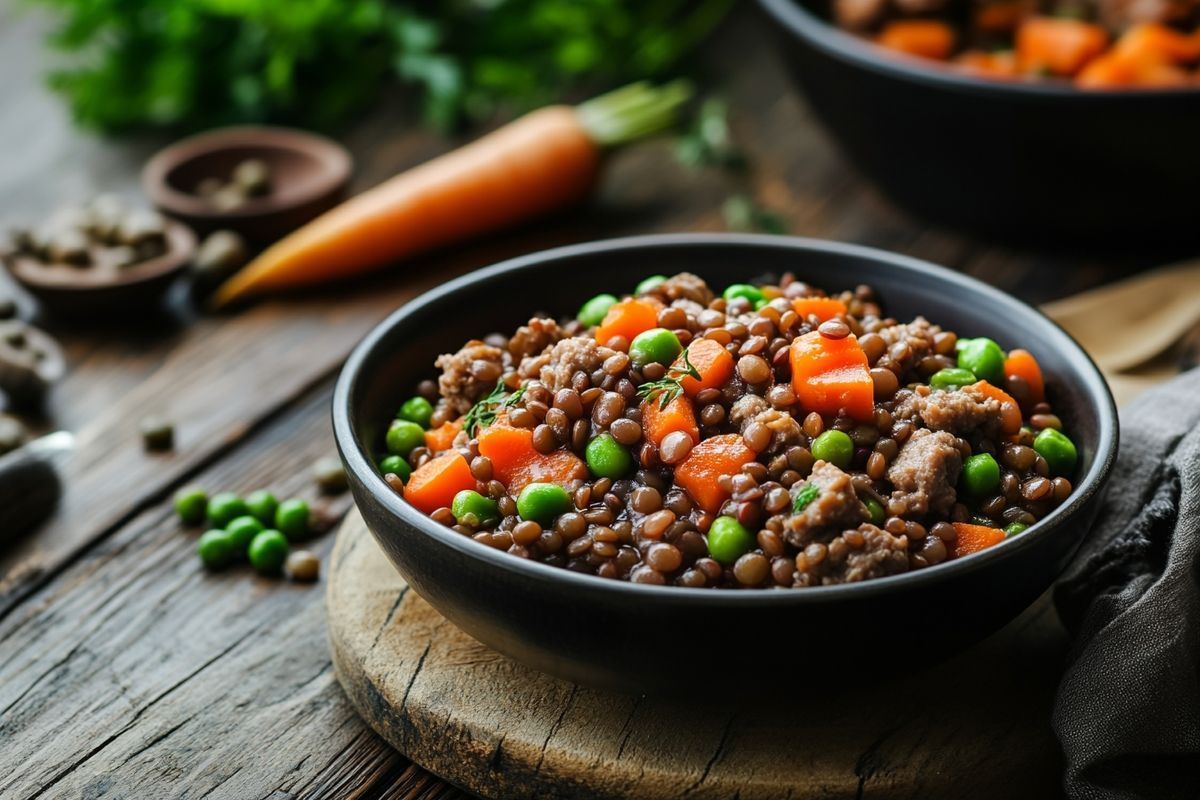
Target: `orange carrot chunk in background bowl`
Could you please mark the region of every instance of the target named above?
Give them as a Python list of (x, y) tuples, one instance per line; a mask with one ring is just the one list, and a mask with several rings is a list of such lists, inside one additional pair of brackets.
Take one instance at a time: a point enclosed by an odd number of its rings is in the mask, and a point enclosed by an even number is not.
[(880, 33), (876, 41), (882, 46), (914, 56), (938, 60), (947, 60), (955, 49), (956, 36), (952, 28), (946, 23), (934, 20), (918, 19), (898, 20), (887, 24)]
[(874, 418), (874, 383), (869, 373), (867, 356), (853, 334), (841, 339), (828, 338), (815, 330), (794, 340), (790, 349), (793, 388), (803, 410), (807, 412), (814, 411), (826, 415), (836, 415), (843, 410), (856, 419), (866, 421)]
[(1015, 48), (1018, 68), (1021, 73), (1046, 73), (1059, 76), (1072, 76), (1081, 71), (1087, 63), (1104, 52), (1108, 45), (1108, 35), (1103, 27), (1074, 19), (1051, 17), (1032, 17), (1021, 23), (1016, 32)]

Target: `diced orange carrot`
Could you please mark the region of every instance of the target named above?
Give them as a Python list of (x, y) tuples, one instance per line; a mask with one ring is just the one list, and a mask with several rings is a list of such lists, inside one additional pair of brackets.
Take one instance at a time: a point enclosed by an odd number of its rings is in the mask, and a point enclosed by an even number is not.
[(425, 431), (425, 446), (435, 453), (450, 449), (453, 445), (453, 441), (463, 426), (461, 420), (446, 422), (442, 426)]
[(793, 388), (803, 410), (833, 416), (843, 411), (858, 420), (866, 421), (874, 418), (874, 384), (869, 372), (867, 357), (854, 334), (841, 339), (827, 338), (815, 330), (794, 340), (790, 350)]
[(743, 465), (755, 459), (755, 454), (745, 443), (740, 434), (722, 434), (705, 439), (693, 448), (688, 455), (675, 469), (674, 478), (676, 484), (686, 490), (693, 501), (710, 514), (716, 514), (730, 495), (719, 487), (719, 478), (724, 475), (733, 475), (738, 473)]
[(1044, 379), (1039, 365), (1035, 358), (1029, 351), (1022, 349), (1014, 349), (1009, 352), (1004, 364), (1005, 376), (1021, 378), (1030, 389), (1030, 404), (1043, 402), (1045, 398)]
[[(700, 374), (700, 380), (688, 375), (679, 381), (688, 397), (693, 397), (703, 389), (720, 388), (732, 377), (735, 366), (734, 360), (724, 346), (713, 340), (701, 338), (693, 341), (687, 348), (687, 358)], [(684, 361), (682, 355), (674, 364), (675, 369), (684, 369)]]
[(847, 313), (847, 307), (842, 301), (835, 298), (821, 297), (803, 297), (792, 300), (793, 310), (805, 320), (811, 315), (815, 315), (822, 322)]
[(1196, 81), (1184, 68), (1153, 58), (1141, 59), (1109, 53), (1090, 62), (1075, 78), (1075, 85), (1082, 89), (1106, 90), (1133, 87), (1158, 87), (1167, 88), (1193, 85)]
[(415, 507), (427, 514), (441, 507), (449, 507), (458, 492), (467, 489), (476, 489), (477, 483), (464, 456), (456, 451), (432, 459), (416, 469), (410, 477), (404, 488), (404, 497)]
[(1000, 402), (1001, 409), (1001, 429), (1004, 434), (1011, 435), (1019, 433), (1023, 419), (1019, 405), (1013, 397), (1001, 389), (984, 380), (981, 380), (969, 387), (988, 397), (992, 398)]
[(680, 394), (668, 403), (665, 408), (661, 407), (661, 396), (652, 396), (641, 403), (642, 422), (641, 423), (646, 439), (658, 446), (667, 435), (676, 431), (682, 431), (688, 434), (694, 444), (700, 441), (699, 429), (696, 420), (692, 402), (685, 394)]
[(1102, 54), (1108, 45), (1108, 33), (1101, 26), (1074, 19), (1051, 17), (1032, 17), (1023, 21), (1017, 29), (1015, 43), (1018, 68), (1021, 73), (1047, 73), (1060, 76), (1072, 76), (1081, 71), (1089, 61)]
[(604, 344), (614, 337), (621, 336), (630, 341), (639, 334), (657, 326), (657, 318), (660, 305), (648, 297), (630, 299), (616, 303), (611, 307), (598, 327), (595, 334), (597, 342)]
[(1023, 3), (1006, 0), (1002, 2), (991, 2), (977, 6), (974, 12), (972, 20), (973, 27), (978, 31), (986, 33), (1009, 33), (1015, 29), (1024, 15)]
[(1138, 60), (1156, 60), (1161, 62), (1181, 64), (1200, 60), (1200, 33), (1186, 34), (1160, 23), (1141, 23), (1130, 28), (1123, 33), (1114, 46), (1112, 52), (1122, 57)]
[(1004, 540), (1005, 534), (1002, 529), (987, 526), (958, 522), (951, 523), (956, 530), (956, 540), (948, 545), (951, 558), (962, 557), (988, 548)]
[(882, 46), (915, 56), (939, 60), (947, 60), (954, 50), (956, 37), (954, 31), (948, 24), (936, 20), (920, 19), (896, 20), (887, 24), (878, 36), (877, 41)]
[(955, 63), (968, 72), (995, 78), (1011, 78), (1018, 76), (1015, 54), (1011, 51), (1002, 51), (990, 52), (978, 50), (970, 50), (962, 53), (955, 58)]
[(518, 492), (531, 482), (565, 483), (573, 479), (587, 477), (586, 467), (581, 459), (570, 451), (558, 450), (545, 454), (538, 452), (533, 445), (531, 429), (510, 426), (502, 419), (482, 430), (478, 437), (480, 454), (487, 457), (492, 463), (493, 477), (503, 483), (510, 493)]

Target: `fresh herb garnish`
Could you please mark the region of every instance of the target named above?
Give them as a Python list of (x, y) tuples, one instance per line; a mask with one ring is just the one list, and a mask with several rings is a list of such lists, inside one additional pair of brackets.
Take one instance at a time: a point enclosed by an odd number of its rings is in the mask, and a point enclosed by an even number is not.
[(467, 413), (464, 418), (464, 429), (470, 437), (477, 436), (478, 431), (489, 426), (494, 423), (500, 410), (513, 407), (519, 402), (526, 390), (526, 385), (522, 385), (510, 393), (507, 386), (499, 382), (496, 387), (485, 397), (477, 402)]
[(687, 166), (694, 167), (713, 166), (739, 170), (746, 166), (746, 156), (734, 143), (728, 121), (728, 104), (719, 98), (712, 97), (707, 99), (701, 104), (691, 127), (680, 139), (676, 147), (676, 158)]
[(758, 231), (773, 234), (783, 234), (787, 232), (786, 222), (780, 215), (768, 209), (746, 194), (737, 194), (728, 198), (722, 206), (722, 214), (727, 228), (736, 231)]
[(812, 484), (808, 484), (799, 490), (793, 502), (793, 508), (796, 513), (801, 512), (820, 495), (820, 489)]
[(702, 376), (690, 360), (687, 349), (682, 354), (684, 367), (671, 366), (664, 377), (658, 380), (643, 383), (638, 389), (637, 395), (647, 401), (658, 399), (660, 410), (664, 409), (683, 392), (682, 379), (689, 376), (699, 381)]

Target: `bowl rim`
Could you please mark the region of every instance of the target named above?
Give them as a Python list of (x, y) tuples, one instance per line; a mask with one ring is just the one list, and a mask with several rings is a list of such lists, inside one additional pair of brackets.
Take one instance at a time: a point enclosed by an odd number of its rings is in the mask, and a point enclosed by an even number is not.
[[(189, 136), (168, 145), (151, 156), (142, 169), (141, 178), (142, 189), (156, 206), (168, 213), (205, 221), (246, 220), (287, 212), (314, 202), (349, 183), (353, 168), (353, 159), (348, 150), (333, 139), (304, 130), (278, 126), (256, 125), (236, 125), (206, 131)], [(169, 174), (184, 164), (226, 149), (245, 146), (256, 146), (300, 153), (321, 163), (322, 171), (318, 179), (312, 181), (311, 186), (284, 203), (270, 197), (253, 198), (241, 208), (233, 210), (216, 210), (205, 200), (177, 189), (168, 181)]]
[(760, 7), (780, 24), (829, 57), (861, 67), (875, 73), (933, 87), (984, 95), (1017, 96), (1067, 102), (1096, 103), (1119, 99), (1152, 102), (1158, 99), (1174, 97), (1189, 97), (1200, 94), (1200, 89), (1193, 87), (1167, 88), (1084, 90), (1072, 86), (1049, 82), (992, 80), (946, 69), (938, 69), (931, 63), (887, 51), (845, 31), (814, 13), (798, 0), (758, 0)]
[[(372, 329), (348, 356), (339, 375), (331, 404), (335, 441), (345, 465), (376, 502), (404, 524), (469, 558), (535, 582), (564, 584), (578, 590), (664, 602), (755, 605), (838, 602), (853, 596), (860, 598), (949, 581), (1009, 559), (1036, 544), (1037, 537), (1086, 506), (1104, 486), (1115, 462), (1118, 442), (1117, 413), (1114, 400), (1096, 364), (1069, 334), (1037, 309), (981, 281), (916, 258), (859, 245), (810, 238), (756, 234), (686, 233), (633, 236), (570, 245), (519, 256), (463, 275), (426, 292), (400, 307)], [(794, 591), (749, 590), (714, 591), (710, 589), (651, 585), (604, 579), (501, 553), (437, 523), (408, 504), (384, 482), (354, 432), (354, 414), (350, 402), (368, 359), (384, 338), (411, 315), (475, 283), (496, 279), (545, 262), (580, 256), (615, 255), (625, 252), (715, 245), (746, 248), (781, 248), (882, 262), (896, 268), (954, 284), (985, 296), (1002, 306), (1039, 315), (1060, 335), (1070, 360), (1077, 362), (1090, 394), (1097, 395), (1099, 428), (1094, 461), (1067, 502), (1031, 527), (1028, 534), (1009, 539), (971, 556), (925, 569), (848, 584), (811, 587)]]

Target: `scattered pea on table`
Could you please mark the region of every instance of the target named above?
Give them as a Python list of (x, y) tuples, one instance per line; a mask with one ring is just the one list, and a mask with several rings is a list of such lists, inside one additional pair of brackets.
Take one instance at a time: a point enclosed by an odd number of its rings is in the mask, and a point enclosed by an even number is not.
[(312, 582), (318, 579), (320, 571), (320, 559), (312, 552), (305, 550), (298, 550), (288, 554), (284, 568), (285, 572), (290, 579), (300, 582)]
[(174, 508), (182, 523), (186, 525), (197, 525), (205, 520), (208, 504), (208, 496), (204, 489), (198, 486), (191, 485), (182, 488), (174, 495)]
[(256, 518), (265, 526), (274, 524), (278, 501), (272, 493), (266, 490), (256, 490), (246, 497), (245, 504), (250, 514)]
[(305, 537), (310, 532), (310, 509), (308, 503), (302, 499), (294, 498), (280, 503), (275, 515), (275, 528), (291, 540)]
[(246, 515), (249, 511), (244, 500), (232, 492), (222, 492), (212, 497), (208, 503), (207, 514), (210, 523), (216, 528), (223, 529), (235, 519)]
[(214, 529), (206, 532), (200, 537), (197, 543), (197, 554), (206, 568), (212, 570), (219, 570), (229, 565), (234, 560), (236, 549), (228, 534), (224, 530)]
[(290, 548), (287, 537), (278, 530), (263, 530), (257, 534), (249, 545), (248, 554), (251, 565), (254, 569), (264, 574), (275, 574), (279, 572), (287, 557)]
[(236, 550), (236, 556), (240, 558), (245, 556), (250, 545), (255, 536), (266, 528), (264, 524), (255, 517), (250, 515), (245, 515), (232, 520), (224, 529), (231, 540)]

